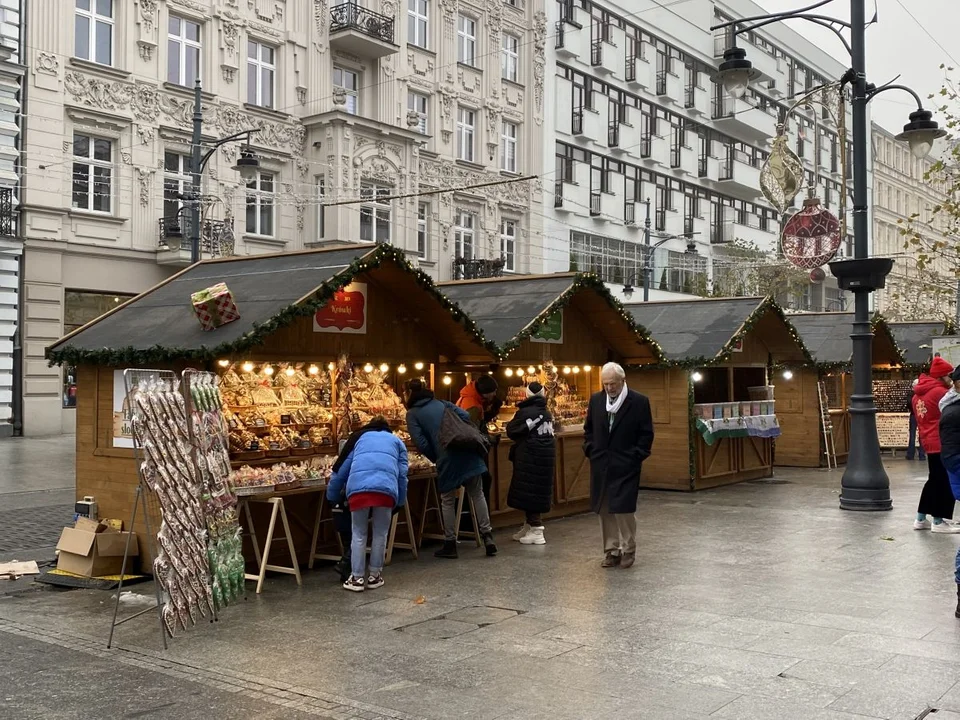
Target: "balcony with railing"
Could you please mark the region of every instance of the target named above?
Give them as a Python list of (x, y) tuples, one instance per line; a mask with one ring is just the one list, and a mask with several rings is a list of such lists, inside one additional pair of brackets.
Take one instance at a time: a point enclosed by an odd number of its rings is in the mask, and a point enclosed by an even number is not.
[(563, 180), (556, 180), (554, 184), (554, 209), (573, 209), (571, 208), (566, 208), (564, 201), (565, 194), (563, 189), (565, 184)]
[(650, 63), (645, 59), (641, 57), (626, 57), (625, 62), (624, 75), (625, 79), (630, 86), (636, 89), (637, 88), (649, 89), (652, 85), (654, 76)]
[(743, 199), (753, 200), (760, 195), (760, 162), (739, 151), (730, 151), (720, 160), (719, 175), (719, 181), (729, 193)]
[[(191, 246), (192, 240), (190, 211), (186, 208), (176, 215), (163, 217), (158, 219), (159, 233), (157, 263), (164, 265), (189, 265), (191, 260)], [(200, 259), (206, 259), (233, 256), (235, 248), (235, 240), (232, 219), (217, 220), (208, 219), (201, 220), (200, 239)]]
[(504, 258), (488, 259), (467, 258), (458, 256), (453, 261), (453, 280), (469, 280), (502, 277), (506, 262)]
[(571, 133), (574, 135), (584, 135), (584, 110), (582, 107), (573, 109), (571, 119)]
[(667, 77), (668, 73), (664, 70), (658, 70), (656, 73), (656, 86), (655, 91), (657, 95), (662, 97), (667, 95), (668, 91)]
[(0, 190), (0, 237), (16, 237), (18, 233), (18, 229), (17, 225), (18, 215), (17, 211), (14, 207), (14, 195), (13, 188), (9, 187), (2, 187)]
[(747, 102), (743, 99), (734, 99), (722, 94), (713, 99), (712, 116), (717, 128), (735, 136), (744, 136), (752, 141), (765, 141), (775, 136), (777, 120), (776, 112), (770, 112)]
[(355, 2), (346, 2), (330, 8), (330, 28), (329, 32), (330, 42), (334, 49), (366, 59), (378, 59), (398, 52), (399, 48), (395, 43), (395, 19), (367, 9)]
[(590, 205), (589, 212), (591, 217), (599, 218), (602, 213), (602, 197), (600, 191), (590, 191)]
[(620, 123), (616, 120), (612, 120), (608, 123), (607, 146), (610, 148), (620, 148)]
[(631, 227), (637, 227), (636, 210), (636, 202), (628, 199), (624, 204), (624, 225)]

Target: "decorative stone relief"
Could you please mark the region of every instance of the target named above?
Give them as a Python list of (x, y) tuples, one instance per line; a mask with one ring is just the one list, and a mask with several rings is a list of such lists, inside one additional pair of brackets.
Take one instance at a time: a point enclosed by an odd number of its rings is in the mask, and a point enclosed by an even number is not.
[(296, 90), (298, 102), (302, 105), (306, 104), (307, 94), (307, 88), (303, 86), (297, 86)]
[(237, 14), (226, 10), (221, 16), (221, 36), (224, 50), (230, 58), (236, 57), (237, 49), (237, 44), (240, 32), (242, 21)]
[(155, 134), (154, 129), (148, 126), (138, 125), (137, 128), (137, 133), (140, 139), (142, 145), (147, 145), (154, 140)]
[(332, 97), (334, 105), (341, 106), (345, 106), (347, 101), (347, 93), (345, 88), (337, 86), (334, 86), (332, 90)]
[(136, 168), (139, 190), (139, 200), (142, 207), (147, 207), (149, 204), (152, 179), (155, 171), (151, 169), (138, 168)]
[(535, 14), (534, 23), (534, 55), (533, 59), (535, 103), (534, 114), (536, 125), (542, 125), (543, 121), (545, 56), (545, 47), (547, 28), (547, 16), (543, 11), (539, 11)]
[(301, 195), (297, 195), (294, 200), (296, 209), (296, 221), (298, 230), (302, 232), (305, 226), (305, 211), (307, 204), (307, 200)]
[(381, 5), (381, 14), (391, 19), (395, 17), (396, 13), (396, 2), (393, 0), (382, 0)]
[[(421, 158), (419, 165), (420, 185), (448, 188), (465, 187), (485, 183), (502, 181), (500, 174), (466, 169), (449, 160), (435, 161)], [(521, 207), (529, 207), (531, 196), (531, 187), (528, 180), (469, 189), (468, 193), (480, 196), (489, 201)], [(444, 198), (449, 197), (452, 193), (443, 193)]]
[(35, 60), (35, 66), (36, 72), (57, 76), (59, 75), (59, 60), (57, 55), (41, 51), (37, 53)]
[(228, 65), (221, 65), (222, 77), (225, 83), (231, 83), (234, 81), (236, 72), (237, 72), (236, 68), (232, 67)]
[(69, 71), (65, 74), (64, 84), (69, 94), (76, 100), (82, 101), (92, 106), (110, 110), (121, 109), (129, 104), (133, 95), (133, 86), (129, 84), (104, 80), (93, 78), (89, 78), (79, 72)]
[(209, 13), (209, 7), (192, 0), (168, 0), (168, 3), (190, 9), (208, 16)]
[(488, 132), (493, 136), (498, 136), (500, 115), (502, 111), (500, 107), (497, 103), (490, 101), (487, 106)]
[(152, 33), (154, 25), (157, 8), (157, 0), (139, 0), (140, 20), (140, 24), (145, 32)]
[(314, 0), (314, 12), (315, 34), (314, 46), (317, 52), (322, 53), (326, 52), (326, 47), (325, 43), (327, 32), (327, 23), (328, 17), (327, 0)]
[(138, 40), (137, 45), (140, 57), (144, 61), (149, 63), (152, 59), (155, 47), (154, 43), (142, 40)]
[(132, 165), (132, 154), (126, 151), (122, 151), (120, 152), (122, 162), (127, 165)]
[(305, 178), (309, 171), (309, 163), (301, 157), (297, 157), (295, 160), (295, 165), (301, 177), (301, 178)]
[(458, 78), (460, 86), (466, 91), (473, 93), (481, 93), (482, 83), (479, 74), (465, 71), (463, 67), (458, 67)]
[(399, 172), (399, 168), (383, 156), (372, 156), (360, 161), (360, 166), (362, 177), (383, 183), (392, 185), (396, 184)]

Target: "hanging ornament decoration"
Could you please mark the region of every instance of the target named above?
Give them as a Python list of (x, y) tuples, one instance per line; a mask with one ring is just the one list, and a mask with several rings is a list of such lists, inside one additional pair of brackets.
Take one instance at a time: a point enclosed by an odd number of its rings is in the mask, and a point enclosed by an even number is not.
[(812, 269), (809, 276), (811, 283), (815, 284), (819, 284), (823, 282), (826, 277), (826, 272), (820, 267)]
[(784, 227), (781, 244), (784, 256), (796, 267), (804, 269), (820, 268), (834, 257), (841, 244), (840, 222), (830, 211), (822, 207), (818, 199), (812, 198), (805, 201), (803, 208), (789, 219)]
[(803, 165), (798, 157), (788, 146), (785, 124), (778, 124), (777, 135), (772, 141), (772, 149), (760, 172), (760, 186), (763, 196), (782, 214), (789, 208), (800, 191), (804, 176)]

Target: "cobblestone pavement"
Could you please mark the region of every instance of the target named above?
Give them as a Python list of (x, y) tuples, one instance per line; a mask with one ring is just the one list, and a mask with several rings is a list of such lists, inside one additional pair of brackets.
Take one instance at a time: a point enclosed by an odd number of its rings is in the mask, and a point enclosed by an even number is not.
[[(776, 482), (757, 482), (693, 494), (644, 492), (640, 499), (637, 566), (629, 570), (601, 570), (597, 521), (592, 515), (547, 523), (547, 546), (523, 548), (501, 533), (501, 555), (492, 559), (465, 543), (458, 562), (434, 560), (428, 549), (418, 562), (399, 552), (381, 590), (359, 594), (342, 592), (328, 568), (305, 573), (302, 588), (290, 576), (270, 575), (263, 592), (224, 610), (218, 623), (202, 623), (173, 639), (167, 652), (160, 649), (157, 617), (149, 613), (118, 628), (113, 651), (105, 648), (113, 606), (110, 592), (47, 591), (0, 598), (0, 657), (15, 659), (0, 667), (2, 717), (240, 717), (425, 718), (429, 720), (587, 720), (591, 718), (794, 720), (960, 720), (960, 621), (954, 618), (953, 560), (960, 537), (912, 531), (913, 512), (925, 474), (923, 464), (889, 460), (896, 510), (888, 513), (847, 513), (837, 510), (839, 472), (779, 470)], [(150, 584), (130, 589), (150, 597)], [(89, 679), (78, 668), (96, 669)]]
[(73, 521), (73, 504), (52, 505), (0, 511), (0, 554), (5, 554), (28, 550), (49, 549), (55, 547), (58, 541), (62, 528)]

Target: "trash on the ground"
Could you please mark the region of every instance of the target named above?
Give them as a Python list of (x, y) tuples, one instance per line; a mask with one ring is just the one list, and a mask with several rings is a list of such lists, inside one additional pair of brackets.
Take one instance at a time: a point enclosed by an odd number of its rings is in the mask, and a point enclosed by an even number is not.
[(41, 573), (36, 561), (12, 561), (8, 562), (0, 563), (0, 577), (14, 580), (21, 576), (28, 575), (35, 575)]
[(894, 541), (894, 538), (890, 536), (881, 536), (880, 539), (886, 541)]
[[(156, 598), (146, 595), (129, 591), (121, 592), (119, 600), (121, 604), (130, 605), (143, 605), (143, 606), (156, 604)], [(111, 599), (116, 598), (115, 594)]]
[(418, 595), (415, 600), (415, 604), (420, 605), (425, 604), (426, 602), (426, 597), (422, 595)]

